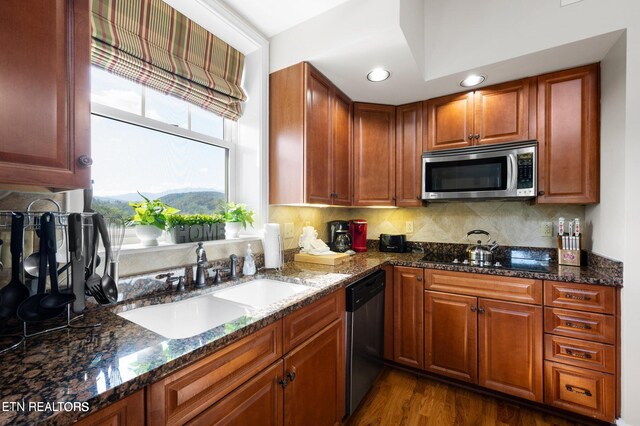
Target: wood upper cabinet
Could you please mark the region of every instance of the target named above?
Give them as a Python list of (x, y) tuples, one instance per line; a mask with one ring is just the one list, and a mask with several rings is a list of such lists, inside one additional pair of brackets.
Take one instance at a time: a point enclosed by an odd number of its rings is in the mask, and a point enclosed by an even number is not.
[(394, 361), (411, 367), (422, 369), (424, 365), (423, 303), (424, 292), (423, 277), (423, 269), (410, 267), (394, 267), (393, 293), (394, 303), (393, 309), (394, 319), (393, 337), (394, 341)]
[(320, 204), (350, 205), (352, 200), (352, 101), (309, 63), (300, 63), (270, 74), (270, 173), (269, 180), (271, 204), (315, 203)]
[(587, 66), (543, 75), (538, 77), (537, 125), (538, 129), (538, 192), (537, 202), (541, 204), (587, 204), (599, 202), (599, 63)]
[(530, 113), (535, 114), (535, 108), (530, 107), (531, 99), (535, 101), (535, 97), (529, 93), (531, 89), (529, 79), (525, 79), (484, 88), (473, 92), (446, 96), (425, 101), (426, 125), (425, 129), (426, 151), (468, 147), (468, 146), (521, 141), (535, 138), (535, 127), (530, 127)]
[(478, 384), (488, 388), (538, 402), (543, 401), (543, 344), (542, 307), (484, 299), (479, 299), (478, 308), (478, 341), (479, 365)]
[(57, 189), (87, 188), (91, 182), (88, 165), (90, 161), (90, 53), (89, 0), (83, 0), (5, 0), (0, 3), (0, 16), (5, 17), (0, 28), (0, 85), (2, 92), (0, 103), (0, 184)]
[(425, 315), (425, 370), (473, 383), (477, 383), (477, 297), (425, 291), (424, 301)]
[(423, 117), (422, 102), (398, 106), (396, 110), (396, 159), (395, 188), (396, 196), (395, 205), (401, 207), (418, 207), (422, 205), (421, 194), (421, 181), (422, 177), (421, 162), (423, 139), (422, 121)]
[(284, 390), (284, 425), (290, 425), (339, 425), (344, 414), (345, 394), (345, 339), (344, 322), (342, 318), (333, 322), (312, 338), (303, 343), (284, 357), (286, 386)]
[(395, 205), (396, 181), (396, 159), (395, 136), (396, 123), (394, 106), (374, 104), (354, 103), (354, 206), (391, 206)]

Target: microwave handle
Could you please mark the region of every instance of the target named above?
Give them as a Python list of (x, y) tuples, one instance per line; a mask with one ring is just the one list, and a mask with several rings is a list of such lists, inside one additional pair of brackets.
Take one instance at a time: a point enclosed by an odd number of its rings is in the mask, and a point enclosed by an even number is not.
[(508, 190), (515, 190), (517, 187), (517, 173), (518, 169), (517, 166), (516, 154), (511, 153), (508, 154), (507, 171), (507, 176), (509, 177)]

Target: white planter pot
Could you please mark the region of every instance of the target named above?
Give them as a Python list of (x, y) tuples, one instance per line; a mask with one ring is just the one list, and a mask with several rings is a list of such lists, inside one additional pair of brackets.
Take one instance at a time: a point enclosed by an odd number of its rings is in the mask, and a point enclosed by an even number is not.
[(239, 222), (227, 222), (225, 225), (225, 229), (226, 239), (231, 239), (238, 238), (238, 235), (241, 229), (241, 223)]
[(157, 246), (158, 244), (157, 239), (161, 236), (163, 231), (155, 226), (147, 225), (136, 225), (135, 229), (136, 235), (140, 240), (143, 246)]

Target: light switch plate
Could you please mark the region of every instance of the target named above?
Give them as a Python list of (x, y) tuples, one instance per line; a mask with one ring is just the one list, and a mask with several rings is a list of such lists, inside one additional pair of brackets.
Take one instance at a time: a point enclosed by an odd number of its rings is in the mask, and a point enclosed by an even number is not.
[(553, 235), (553, 222), (541, 222), (540, 225), (540, 236), (545, 237), (552, 237)]
[(294, 224), (292, 223), (285, 223), (284, 226), (284, 237), (285, 239), (289, 239), (294, 237)]

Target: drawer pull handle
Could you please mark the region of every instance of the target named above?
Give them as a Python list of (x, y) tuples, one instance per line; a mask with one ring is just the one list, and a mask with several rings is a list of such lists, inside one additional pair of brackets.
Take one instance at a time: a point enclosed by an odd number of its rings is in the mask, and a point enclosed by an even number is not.
[(571, 293), (566, 293), (565, 296), (565, 298), (569, 299), (585, 301), (591, 301), (591, 297), (587, 296), (576, 295)]
[(578, 394), (583, 395), (590, 397), (592, 396), (592, 394), (589, 390), (577, 387), (571, 386), (573, 385), (565, 385), (565, 386), (568, 391), (571, 392)]
[(578, 329), (590, 330), (593, 328), (588, 324), (578, 324), (571, 322), (567, 322), (564, 324), (568, 327)]
[(592, 358), (591, 354), (583, 352), (577, 352), (573, 350), (569, 349), (567, 349), (565, 350), (566, 354), (567, 354), (574, 357), (586, 359), (592, 359)]

